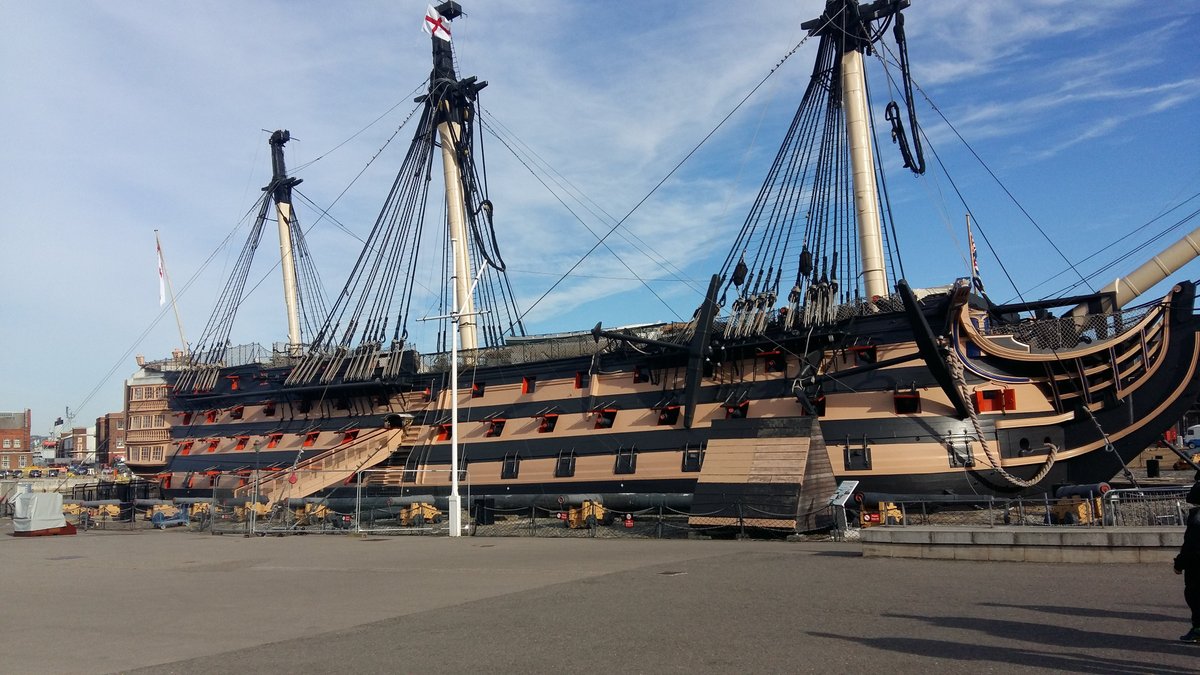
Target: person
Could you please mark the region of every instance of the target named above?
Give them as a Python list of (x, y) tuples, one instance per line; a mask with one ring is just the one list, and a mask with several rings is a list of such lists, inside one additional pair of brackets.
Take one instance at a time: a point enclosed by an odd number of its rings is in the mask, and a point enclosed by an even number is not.
[(1181, 642), (1200, 643), (1200, 479), (1189, 490), (1186, 501), (1193, 506), (1188, 512), (1183, 543), (1179, 553), (1174, 560), (1174, 573), (1184, 575), (1184, 598), (1191, 611), (1191, 629), (1184, 635), (1180, 637)]

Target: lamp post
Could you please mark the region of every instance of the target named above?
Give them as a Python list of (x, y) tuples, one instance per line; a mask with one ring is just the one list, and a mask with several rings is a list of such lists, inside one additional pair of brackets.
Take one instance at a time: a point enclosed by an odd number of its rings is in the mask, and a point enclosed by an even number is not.
[[(451, 492), (449, 498), (449, 536), (458, 537), (462, 535), (461, 511), (461, 497), (459, 491), (458, 412), (458, 361), (460, 320), (489, 312), (466, 311), (468, 303), (464, 301), (464, 306), (460, 308), (456, 266), (451, 278), (452, 297), (450, 314), (441, 316), (427, 317), (421, 320), (449, 319), (453, 325), (452, 333), (451, 368)], [(465, 294), (469, 299), (487, 267), (482, 265)], [(457, 239), (451, 237), (451, 260), (456, 259), (458, 243)]]
[(256, 439), (253, 444), (255, 456), (255, 475), (254, 482), (253, 501), (251, 505), (250, 532), (252, 534), (256, 533), (257, 508), (259, 500), (259, 487), (261, 476), (260, 453), (261, 439)]

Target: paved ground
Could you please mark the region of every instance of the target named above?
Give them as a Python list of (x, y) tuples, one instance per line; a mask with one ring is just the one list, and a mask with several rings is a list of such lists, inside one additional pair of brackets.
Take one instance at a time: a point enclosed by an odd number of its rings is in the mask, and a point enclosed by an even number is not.
[(1195, 673), (1200, 666), (1200, 647), (1174, 642), (1186, 628), (1180, 578), (1160, 565), (1083, 565), (863, 559), (854, 543), (402, 538), (327, 536), (249, 538), (152, 531), (18, 539), (0, 525), (0, 673), (282, 673), (513, 672), (745, 673), (886, 671), (895, 673), (966, 672)]

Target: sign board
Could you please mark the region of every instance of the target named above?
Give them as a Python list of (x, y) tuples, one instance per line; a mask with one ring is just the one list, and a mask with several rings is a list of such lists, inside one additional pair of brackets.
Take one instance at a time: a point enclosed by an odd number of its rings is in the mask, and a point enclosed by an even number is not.
[(844, 507), (852, 494), (858, 487), (860, 481), (850, 480), (845, 480), (839, 484), (834, 494), (830, 499), (828, 504), (834, 506), (839, 506)]

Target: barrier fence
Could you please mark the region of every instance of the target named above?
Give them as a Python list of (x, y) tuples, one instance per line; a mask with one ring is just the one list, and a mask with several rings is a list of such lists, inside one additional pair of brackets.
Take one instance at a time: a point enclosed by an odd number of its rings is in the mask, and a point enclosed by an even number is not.
[[(345, 534), (446, 536), (449, 532), (448, 471), (388, 468), (359, 471), (347, 478), (344, 472), (285, 471), (210, 490), (189, 498), (161, 499), (157, 483), (145, 481), (77, 485), (64, 497), (64, 516), (81, 530), (132, 530), (177, 528), (196, 533), (242, 535)], [(719, 513), (696, 513), (682, 499), (632, 508), (634, 503), (605, 502), (577, 495), (568, 501), (549, 496), (473, 495), (467, 471), (459, 475), (464, 535), (499, 537), (682, 538), (697, 535), (726, 536), (777, 535), (787, 530), (764, 522), (786, 522), (787, 515), (768, 513), (747, 504), (725, 505)], [(944, 497), (912, 499), (890, 497), (876, 502), (869, 494), (848, 506), (845, 523), (851, 528), (874, 525), (999, 527), (1004, 526), (1140, 527), (1184, 525), (1190, 505), (1184, 500), (1190, 486), (1113, 489), (1095, 493), (1084, 491), (1057, 498)], [(0, 508), (10, 509), (9, 498), (0, 499)]]
[(1155, 526), (1183, 526), (1190, 506), (1185, 500), (1189, 487), (1168, 487), (1115, 489), (1102, 492), (1086, 492), (1055, 498), (1045, 495), (1041, 497), (1004, 499), (996, 497), (928, 499), (902, 499), (892, 498), (879, 501), (862, 500), (848, 519), (851, 525), (934, 526), (964, 526), (979, 527), (1024, 526), (1142, 527)]

